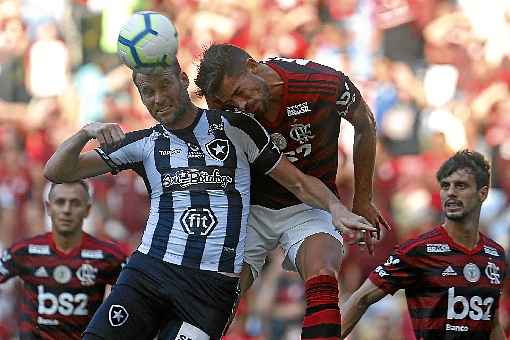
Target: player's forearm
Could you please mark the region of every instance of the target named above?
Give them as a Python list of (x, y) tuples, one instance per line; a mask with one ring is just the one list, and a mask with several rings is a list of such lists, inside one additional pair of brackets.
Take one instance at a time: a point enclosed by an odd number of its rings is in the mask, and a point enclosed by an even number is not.
[(353, 148), (354, 178), (355, 183), (354, 202), (365, 204), (372, 200), (373, 188), (373, 178), (375, 162), (376, 148), (376, 131), (375, 122), (371, 114), (355, 127), (355, 132)]
[(81, 130), (69, 138), (60, 145), (46, 164), (44, 170), (44, 176), (50, 181), (57, 183), (73, 181), (78, 179), (76, 177), (80, 154), (87, 143), (91, 138), (88, 135), (84, 130)]
[(340, 202), (334, 193), (321, 181), (315, 177), (306, 175), (306, 176), (290, 189), (296, 197), (304, 203), (316, 208), (331, 212), (340, 206), (347, 210)]
[(358, 322), (369, 306), (369, 304), (366, 299), (363, 299), (361, 295), (355, 292), (342, 307), (341, 334), (341, 339), (343, 339), (349, 335), (352, 330)]

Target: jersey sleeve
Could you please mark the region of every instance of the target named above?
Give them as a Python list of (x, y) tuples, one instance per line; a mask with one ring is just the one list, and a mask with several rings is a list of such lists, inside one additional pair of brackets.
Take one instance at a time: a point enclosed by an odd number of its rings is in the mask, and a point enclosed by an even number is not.
[(404, 289), (417, 283), (417, 270), (411, 263), (410, 258), (397, 247), (388, 258), (385, 263), (376, 267), (373, 272), (369, 275), (369, 279), (377, 286), (388, 294), (393, 294), (400, 289)]
[(12, 248), (4, 250), (0, 259), (0, 283), (2, 283), (13, 277), (18, 276), (19, 272), (16, 263), (16, 257), (17, 256), (13, 255)]
[(259, 173), (268, 174), (279, 162), (282, 156), (279, 149), (272, 141), (269, 135), (262, 125), (252, 117), (242, 113), (233, 113), (238, 116), (229, 120), (234, 128), (230, 133), (235, 136), (237, 143), (242, 146), (243, 150), (246, 154), (249, 162), (252, 164), (252, 168)]
[(144, 152), (145, 142), (145, 137), (149, 136), (148, 135), (147, 130), (128, 132), (125, 139), (118, 145), (114, 146), (102, 146), (94, 149), (110, 168), (112, 174), (116, 174), (123, 170), (132, 169), (135, 165), (140, 163), (148, 153)]
[(336, 108), (337, 112), (342, 118), (349, 119), (349, 118), (357, 108), (362, 99), (360, 91), (357, 88), (347, 76), (340, 72), (341, 75), (340, 80), (340, 86), (339, 93), (336, 100)]

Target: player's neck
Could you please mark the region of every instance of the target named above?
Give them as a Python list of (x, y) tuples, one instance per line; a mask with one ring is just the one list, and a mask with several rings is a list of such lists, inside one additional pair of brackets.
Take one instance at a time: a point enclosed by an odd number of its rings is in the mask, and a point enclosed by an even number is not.
[(267, 83), (270, 91), (271, 99), (269, 104), (269, 108), (264, 115), (264, 119), (270, 122), (273, 122), (277, 120), (280, 109), (283, 96), (282, 97), (284, 86), (284, 81), (276, 71), (269, 66), (264, 64), (260, 64), (260, 72), (258, 75), (264, 79)]
[(81, 244), (83, 233), (80, 229), (77, 233), (62, 235), (57, 232), (53, 231), (52, 234), (53, 240), (57, 249), (58, 250), (63, 253), (68, 253)]
[(479, 239), (479, 226), (478, 219), (459, 222), (446, 219), (446, 220), (443, 226), (452, 240), (470, 250), (474, 248), (478, 245)]

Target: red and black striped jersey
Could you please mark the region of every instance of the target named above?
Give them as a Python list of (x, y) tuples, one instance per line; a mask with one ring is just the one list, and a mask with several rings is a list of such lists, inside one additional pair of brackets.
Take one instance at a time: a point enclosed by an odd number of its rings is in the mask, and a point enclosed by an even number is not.
[(3, 252), (0, 262), (0, 282), (4, 282), (10, 278), (18, 276), (23, 282), (23, 289), (20, 310), (20, 334), (22, 338), (52, 339), (56, 340), (67, 339), (81, 339), (81, 334), (104, 298), (105, 285), (114, 283), (126, 258), (119, 246), (113, 243), (100, 240), (88, 234), (83, 233), (81, 245), (65, 255), (56, 248), (51, 233), (46, 233), (14, 244), (8, 249)]
[[(346, 75), (329, 67), (309, 61), (298, 59), (273, 58), (264, 62), (279, 74), (284, 83), (281, 105), (277, 118), (273, 123), (261, 118), (260, 122), (269, 132), (273, 141), (294, 165), (305, 173), (321, 179), (331, 190), (336, 191), (335, 182), (338, 159), (338, 149), (337, 142), (340, 131), (341, 119), (349, 116), (356, 108), (361, 98), (358, 90)], [(268, 176), (259, 176), (255, 174), (252, 180), (252, 203), (274, 209), (278, 209), (302, 203), (296, 197)]]
[(476, 248), (469, 250), (452, 240), (444, 228), (439, 226), (415, 239), (410, 240), (396, 247), (385, 263), (377, 267), (368, 277), (373, 283), (386, 292), (392, 294), (400, 289), (404, 289), (415, 334), (418, 340), (447, 339), (489, 339), (494, 319), (497, 315), (498, 306), (506, 269), (505, 253), (501, 246), (481, 233), (479, 242)]

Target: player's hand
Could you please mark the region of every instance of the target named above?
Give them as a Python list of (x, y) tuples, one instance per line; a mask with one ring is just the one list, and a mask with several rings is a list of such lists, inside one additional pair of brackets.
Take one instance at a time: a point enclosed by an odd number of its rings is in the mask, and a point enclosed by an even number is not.
[(346, 207), (339, 203), (334, 206), (331, 210), (332, 217), (333, 223), (336, 229), (340, 231), (344, 237), (349, 240), (352, 239), (358, 239), (360, 233), (364, 234), (377, 233), (377, 228), (372, 225), (367, 219), (352, 212), (347, 209)]
[(93, 122), (85, 125), (82, 129), (87, 135), (90, 139), (96, 139), (101, 146), (106, 145), (113, 146), (121, 142), (125, 138), (125, 134), (121, 128), (118, 123), (107, 123)]
[[(375, 235), (379, 241), (380, 238), (380, 231), (381, 225), (385, 227), (386, 230), (390, 231), (391, 229), (390, 225), (387, 222), (382, 216), (377, 208), (373, 202), (363, 204), (355, 201), (353, 203), (353, 210), (352, 208), (353, 213), (357, 214), (366, 218), (376, 229), (375, 233), (371, 232), (370, 238)], [(366, 235), (367, 239), (370, 236)]]

